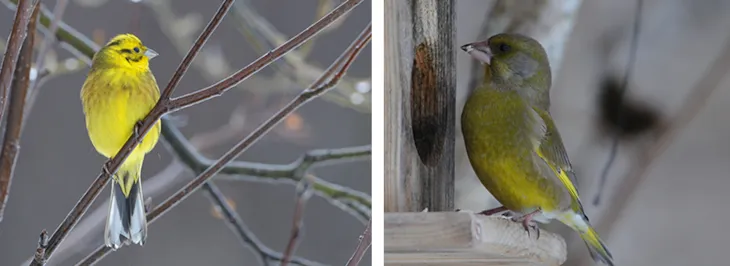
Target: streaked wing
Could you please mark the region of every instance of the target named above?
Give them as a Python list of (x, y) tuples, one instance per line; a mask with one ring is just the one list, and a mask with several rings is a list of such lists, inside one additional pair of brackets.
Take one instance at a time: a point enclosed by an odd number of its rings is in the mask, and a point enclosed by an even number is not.
[(555, 173), (568, 190), (572, 197), (576, 202), (582, 213), (583, 210), (582, 205), (579, 200), (579, 194), (577, 190), (577, 180), (561, 138), (557, 128), (548, 111), (538, 108), (534, 108), (535, 112), (542, 118), (546, 126), (546, 132), (538, 150), (538, 155), (546, 161), (553, 169), (557, 173)]

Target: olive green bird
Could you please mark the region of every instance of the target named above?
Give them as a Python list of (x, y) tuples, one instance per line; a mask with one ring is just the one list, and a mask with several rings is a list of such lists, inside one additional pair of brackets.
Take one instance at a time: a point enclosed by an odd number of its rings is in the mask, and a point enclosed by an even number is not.
[(547, 56), (542, 46), (531, 38), (515, 34), (498, 34), (485, 41), (468, 44), (460, 47), (473, 57), (486, 64), (484, 82), (470, 94), (462, 113), (462, 129), (469, 160), (482, 184), (504, 206), (496, 209), (504, 209), (523, 214), (514, 221), (521, 221), (528, 233), (531, 226), (539, 230), (534, 222), (556, 219), (578, 232), (587, 245), (593, 259), (613, 266), (612, 256), (589, 223), (588, 218), (585, 214), (575, 185), (575, 177), (560, 136), (548, 110), (550, 105), (549, 91), (551, 84), (551, 73)]

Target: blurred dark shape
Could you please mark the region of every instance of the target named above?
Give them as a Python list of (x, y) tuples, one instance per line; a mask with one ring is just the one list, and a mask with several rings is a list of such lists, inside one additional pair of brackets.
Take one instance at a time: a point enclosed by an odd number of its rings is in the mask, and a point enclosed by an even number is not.
[(599, 86), (598, 103), (600, 123), (603, 128), (608, 130), (611, 135), (617, 136), (621, 139), (630, 139), (656, 129), (660, 123), (661, 113), (655, 108), (645, 103), (627, 97), (625, 93), (625, 88), (622, 88), (620, 79), (614, 75), (605, 75)]

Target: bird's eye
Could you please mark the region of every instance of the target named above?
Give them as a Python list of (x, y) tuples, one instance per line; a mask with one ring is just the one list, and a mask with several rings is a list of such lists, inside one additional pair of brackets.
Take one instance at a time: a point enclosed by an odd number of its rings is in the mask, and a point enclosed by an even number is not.
[(139, 53), (140, 51), (141, 50), (137, 47), (136, 47), (133, 49), (135, 53)]
[(499, 45), (499, 50), (502, 52), (509, 52), (511, 48), (512, 47), (507, 44), (503, 44), (505, 43)]

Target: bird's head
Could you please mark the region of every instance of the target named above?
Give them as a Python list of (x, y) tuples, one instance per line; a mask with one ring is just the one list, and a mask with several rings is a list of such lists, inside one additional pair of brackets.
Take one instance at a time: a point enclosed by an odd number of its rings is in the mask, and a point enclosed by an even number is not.
[(118, 67), (147, 68), (150, 59), (157, 57), (158, 53), (142, 44), (141, 40), (133, 34), (119, 34), (110, 40), (97, 54), (94, 58), (94, 64), (100, 63), (106, 65), (110, 65)]
[(461, 46), (461, 49), (468, 53), (476, 59), (488, 65), (489, 70), (491, 76), (491, 80), (499, 83), (531, 88), (540, 91), (548, 92), (551, 84), (551, 73), (547, 55), (541, 44), (532, 38), (517, 34), (505, 33), (495, 35), (484, 41), (471, 43)]

